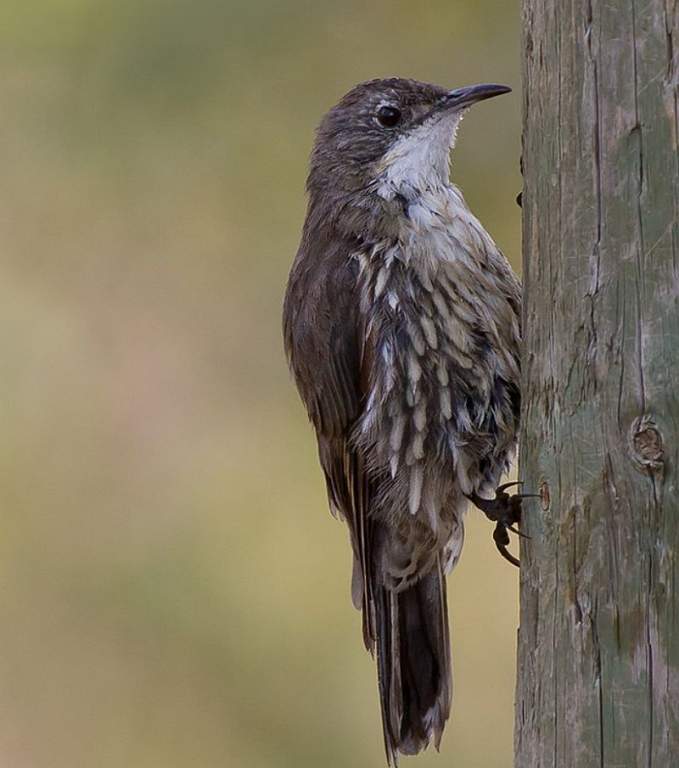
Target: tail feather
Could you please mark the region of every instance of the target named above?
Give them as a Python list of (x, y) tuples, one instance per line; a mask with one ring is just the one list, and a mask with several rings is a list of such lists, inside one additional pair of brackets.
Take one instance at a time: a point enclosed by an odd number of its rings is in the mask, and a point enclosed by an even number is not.
[(426, 748), (431, 740), (439, 747), (444, 726), (449, 716), (452, 691), (452, 682), (445, 578), (439, 561), (430, 573), (408, 588), (400, 592), (390, 591), (381, 586), (374, 588), (377, 646), (378, 679), (386, 753), (390, 765), (397, 765), (398, 754), (416, 754)]

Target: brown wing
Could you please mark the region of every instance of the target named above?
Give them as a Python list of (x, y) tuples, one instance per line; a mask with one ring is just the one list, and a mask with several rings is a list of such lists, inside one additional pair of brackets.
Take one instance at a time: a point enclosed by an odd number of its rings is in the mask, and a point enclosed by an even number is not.
[(339, 241), (312, 244), (304, 241), (290, 274), (284, 305), (283, 322), (286, 352), (297, 387), (316, 431), (320, 460), (325, 476), (331, 510), (348, 523), (355, 560), (352, 590), (354, 604), (363, 608), (363, 631), (366, 647), (372, 651), (375, 639), (369, 571), (370, 535), (369, 513), (371, 492), (365, 459), (351, 444), (351, 432), (360, 414), (365, 393), (361, 384), (361, 369), (364, 358), (363, 328), (360, 317), (356, 262), (351, 258), (352, 243)]

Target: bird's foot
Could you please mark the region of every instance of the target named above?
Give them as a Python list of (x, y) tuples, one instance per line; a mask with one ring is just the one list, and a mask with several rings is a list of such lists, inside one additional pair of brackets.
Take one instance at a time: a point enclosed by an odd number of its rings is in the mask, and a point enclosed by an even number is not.
[(519, 568), (519, 560), (506, 549), (510, 542), (509, 531), (526, 538), (525, 534), (521, 533), (515, 526), (520, 524), (522, 499), (527, 498), (536, 498), (537, 494), (507, 494), (507, 489), (513, 486), (518, 486), (523, 483), (519, 481), (504, 484), (497, 487), (495, 499), (486, 499), (474, 493), (468, 496), (469, 500), (476, 506), (492, 521), (496, 523), (493, 538), (497, 548), (504, 558)]

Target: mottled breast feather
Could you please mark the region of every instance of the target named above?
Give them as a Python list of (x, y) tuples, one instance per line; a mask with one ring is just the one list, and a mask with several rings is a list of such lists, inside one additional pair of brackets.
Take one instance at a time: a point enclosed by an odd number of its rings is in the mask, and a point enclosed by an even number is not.
[[(399, 238), (381, 241), (352, 255), (359, 268), (358, 282), (367, 337), (374, 358), (364, 406), (351, 440), (368, 458), (373, 473), (380, 478), (374, 513), (393, 520), (412, 516), (428, 527), (432, 549), (439, 550), (447, 543), (453, 560), (459, 552), (466, 493), (491, 494), (511, 461), (517, 437), (519, 409), (520, 288), (510, 266), (469, 210), (457, 190), (451, 187), (444, 195), (423, 195), (408, 207), (408, 221)], [(408, 561), (408, 569), (427, 567), (427, 557)]]
[[(467, 207), (456, 187), (422, 194), (408, 204), (404, 225), (396, 236), (373, 243), (345, 237), (307, 243), (304, 261), (295, 261), (286, 298), (286, 345), (295, 379), (317, 433), (321, 461), (326, 476), (331, 506), (348, 520), (359, 567), (365, 573), (365, 517), (389, 521), (389, 533), (378, 554), (385, 578), (392, 589), (404, 588), (432, 567), (433, 560), (442, 553), (449, 569), (458, 558), (462, 544), (464, 512), (468, 493), (491, 494), (511, 461), (517, 437), (519, 410), (520, 287), (507, 261)], [(365, 508), (355, 508), (356, 497)]]

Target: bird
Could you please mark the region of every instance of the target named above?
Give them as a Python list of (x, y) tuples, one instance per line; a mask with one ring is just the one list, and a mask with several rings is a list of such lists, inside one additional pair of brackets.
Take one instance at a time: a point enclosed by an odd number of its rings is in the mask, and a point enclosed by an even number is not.
[(508, 533), (519, 523), (521, 496), (497, 484), (512, 463), (519, 429), (520, 393), (521, 286), (509, 263), (467, 205), (461, 192), (450, 180), (450, 156), (463, 115), (475, 103), (510, 92), (508, 86), (487, 83), (453, 89), (397, 77), (356, 84), (324, 117), (317, 130), (307, 181), (308, 205), (299, 248), (289, 274), (283, 307), (284, 346), (294, 381), (314, 429), (331, 512), (346, 522), (353, 554), (352, 600), (362, 612), (363, 640), (375, 657), (387, 764), (396, 766), (400, 755), (418, 754), (433, 741), (438, 750), (452, 702), (452, 675), (445, 578), (459, 560), (464, 538), (464, 515), (471, 501), (496, 523), (494, 537), (499, 550), (516, 563), (507, 551)]

